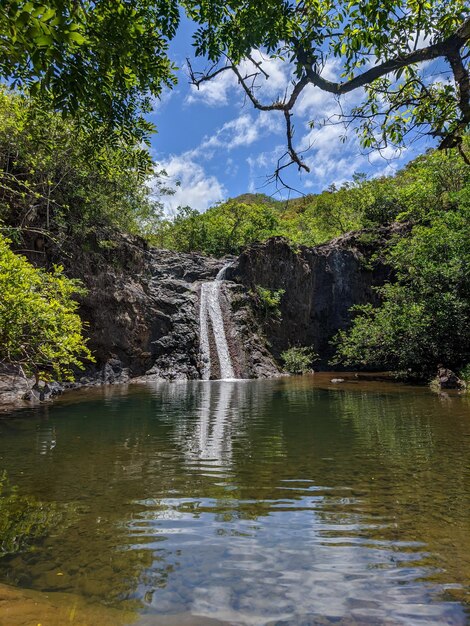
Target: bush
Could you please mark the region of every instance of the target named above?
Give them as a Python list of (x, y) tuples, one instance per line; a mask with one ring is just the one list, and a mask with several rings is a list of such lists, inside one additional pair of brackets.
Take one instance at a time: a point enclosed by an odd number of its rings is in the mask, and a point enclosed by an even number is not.
[(395, 242), (386, 254), (386, 259), (394, 271), (396, 282), (387, 284), (378, 290), (382, 298), (382, 305), (375, 308), (370, 305), (356, 307), (357, 316), (349, 330), (341, 331), (337, 337), (337, 361), (347, 365), (410, 371), (423, 377), (427, 377), (435, 372), (438, 362), (457, 371), (470, 361), (470, 204), (461, 199), (461, 207), (447, 212), (433, 212), (428, 215), (426, 222), (415, 226), (410, 235)]
[(259, 304), (263, 310), (265, 318), (271, 317), (280, 319), (281, 316), (280, 305), (285, 289), (273, 290), (259, 286), (256, 287), (256, 296)]
[(459, 377), (468, 385), (470, 385), (470, 363), (469, 363), (463, 367), (459, 370)]
[(311, 347), (292, 347), (282, 353), (281, 358), (283, 362), (285, 370), (292, 374), (303, 374), (309, 371), (313, 362), (318, 360), (318, 356)]
[(9, 247), (9, 241), (0, 234), (0, 362), (21, 366), (28, 373), (47, 380), (53, 375), (58, 379), (73, 380), (73, 367), (83, 368), (81, 358), (93, 360), (82, 333), (82, 323), (76, 311), (79, 306), (72, 296), (83, 292), (77, 281), (66, 278), (62, 273), (62, 268), (56, 266), (52, 273), (34, 268), (24, 257), (14, 254)]

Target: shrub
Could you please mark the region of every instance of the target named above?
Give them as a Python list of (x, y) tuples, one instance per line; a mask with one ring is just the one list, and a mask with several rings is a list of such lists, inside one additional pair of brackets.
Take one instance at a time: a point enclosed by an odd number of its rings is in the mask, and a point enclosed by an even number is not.
[(55, 267), (51, 273), (35, 268), (23, 257), (12, 252), (8, 245), (9, 241), (0, 234), (0, 362), (22, 366), (26, 372), (47, 380), (54, 374), (55, 378), (73, 380), (73, 367), (83, 368), (81, 358), (93, 360), (82, 333), (82, 323), (76, 311), (79, 305), (72, 297), (83, 292), (77, 281), (66, 278), (62, 273), (62, 267)]
[(459, 377), (468, 385), (470, 385), (470, 364), (469, 362), (466, 366), (462, 367), (459, 371)]
[(263, 310), (265, 317), (281, 318), (280, 304), (285, 291), (284, 289), (272, 290), (256, 285), (256, 293), (257, 299)]
[(426, 222), (415, 226), (410, 234), (396, 241), (386, 253), (386, 259), (394, 271), (395, 282), (386, 284), (378, 290), (383, 303), (378, 307), (367, 305), (355, 307), (357, 314), (350, 329), (340, 332), (337, 337), (337, 362), (347, 365), (380, 368), (402, 371), (406, 370), (426, 378), (435, 372), (438, 362), (457, 371), (470, 360), (470, 239), (469, 234), (470, 206), (463, 203), (460, 208), (452, 211), (429, 213)]
[(318, 360), (318, 356), (311, 347), (292, 347), (282, 353), (281, 358), (283, 362), (285, 370), (292, 374), (303, 374), (309, 371), (313, 362)]

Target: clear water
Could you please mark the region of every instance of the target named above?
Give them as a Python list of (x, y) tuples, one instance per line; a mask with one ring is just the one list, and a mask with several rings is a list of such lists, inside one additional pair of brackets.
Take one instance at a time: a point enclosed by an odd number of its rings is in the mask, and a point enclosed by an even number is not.
[(329, 385), (323, 376), (268, 381), (196, 382), (108, 388), (66, 396), (54, 405), (16, 413), (0, 419), (0, 463), (5, 472), (0, 500), (0, 530), (4, 554), (0, 560), (0, 581), (26, 594), (16, 599), (16, 613), (0, 601), (0, 624), (30, 624), (19, 608), (35, 597), (35, 625), (41, 622), (42, 600), (69, 607), (79, 624), (233, 624), (248, 625), (384, 624), (433, 625), (470, 623), (468, 604), (470, 596), (470, 397), (436, 396), (425, 390), (376, 383)]

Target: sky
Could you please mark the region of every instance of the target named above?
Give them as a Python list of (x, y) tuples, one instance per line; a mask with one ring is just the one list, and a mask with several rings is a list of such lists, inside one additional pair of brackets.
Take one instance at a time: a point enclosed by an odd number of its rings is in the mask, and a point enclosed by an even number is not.
[[(194, 59), (191, 42), (191, 24), (185, 19), (170, 49), (170, 56), (178, 66), (178, 85), (172, 90), (165, 91), (149, 118), (157, 126), (157, 134), (152, 137), (152, 153), (159, 166), (166, 171), (170, 183), (176, 191), (174, 195), (162, 198), (167, 214), (172, 215), (178, 206), (190, 206), (202, 212), (219, 202), (244, 193), (264, 193), (278, 200), (310, 193), (318, 193), (332, 185), (351, 180), (354, 173), (364, 173), (371, 177), (394, 172), (433, 144), (425, 139), (413, 143), (399, 154), (389, 149), (382, 153), (365, 154), (352, 130), (345, 136), (344, 126), (316, 124), (312, 129), (308, 123), (312, 120), (320, 121), (338, 113), (338, 103), (333, 96), (310, 85), (301, 95), (294, 109), (294, 145), (301, 151), (306, 151), (303, 155), (312, 172), (299, 172), (294, 165), (284, 172), (286, 181), (293, 190), (284, 189), (271, 178), (277, 163), (286, 150), (285, 128), (282, 113), (257, 111), (246, 99), (232, 72), (227, 71), (196, 89), (189, 81), (186, 58), (190, 57), (194, 69), (205, 70), (204, 60)], [(289, 68), (279, 60), (263, 64), (269, 75), (269, 79), (260, 78), (257, 93), (258, 98), (268, 103), (283, 95), (290, 82)], [(346, 110), (360, 101), (361, 92), (353, 92), (341, 100), (341, 106)], [(326, 65), (323, 76), (335, 80), (338, 76), (338, 65), (333, 61)]]

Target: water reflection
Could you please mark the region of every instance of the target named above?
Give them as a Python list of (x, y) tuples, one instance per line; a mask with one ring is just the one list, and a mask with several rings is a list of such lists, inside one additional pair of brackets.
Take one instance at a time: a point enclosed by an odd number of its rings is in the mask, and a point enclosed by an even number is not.
[(44, 535), (23, 544), (35, 550), (22, 549), (0, 561), (0, 577), (8, 582), (47, 591), (66, 591), (118, 607), (135, 608), (144, 624), (151, 624), (152, 617), (176, 615), (233, 624), (465, 624), (470, 581), (470, 405), (459, 397), (445, 403), (424, 391), (361, 388), (325, 389), (308, 379), (298, 380), (176, 383), (92, 396), (81, 403), (56, 405), (41, 417), (40, 410), (23, 419), (0, 421), (0, 452), (9, 475), (24, 496), (70, 512)]
[(187, 447), (187, 456), (189, 463), (195, 459), (216, 461), (216, 463), (230, 465), (232, 446), (231, 430), (237, 427), (236, 408), (232, 404), (237, 383), (225, 381), (214, 383), (207, 383), (199, 385), (197, 399), (196, 411), (199, 419), (189, 421), (187, 430), (183, 435), (182, 445)]

